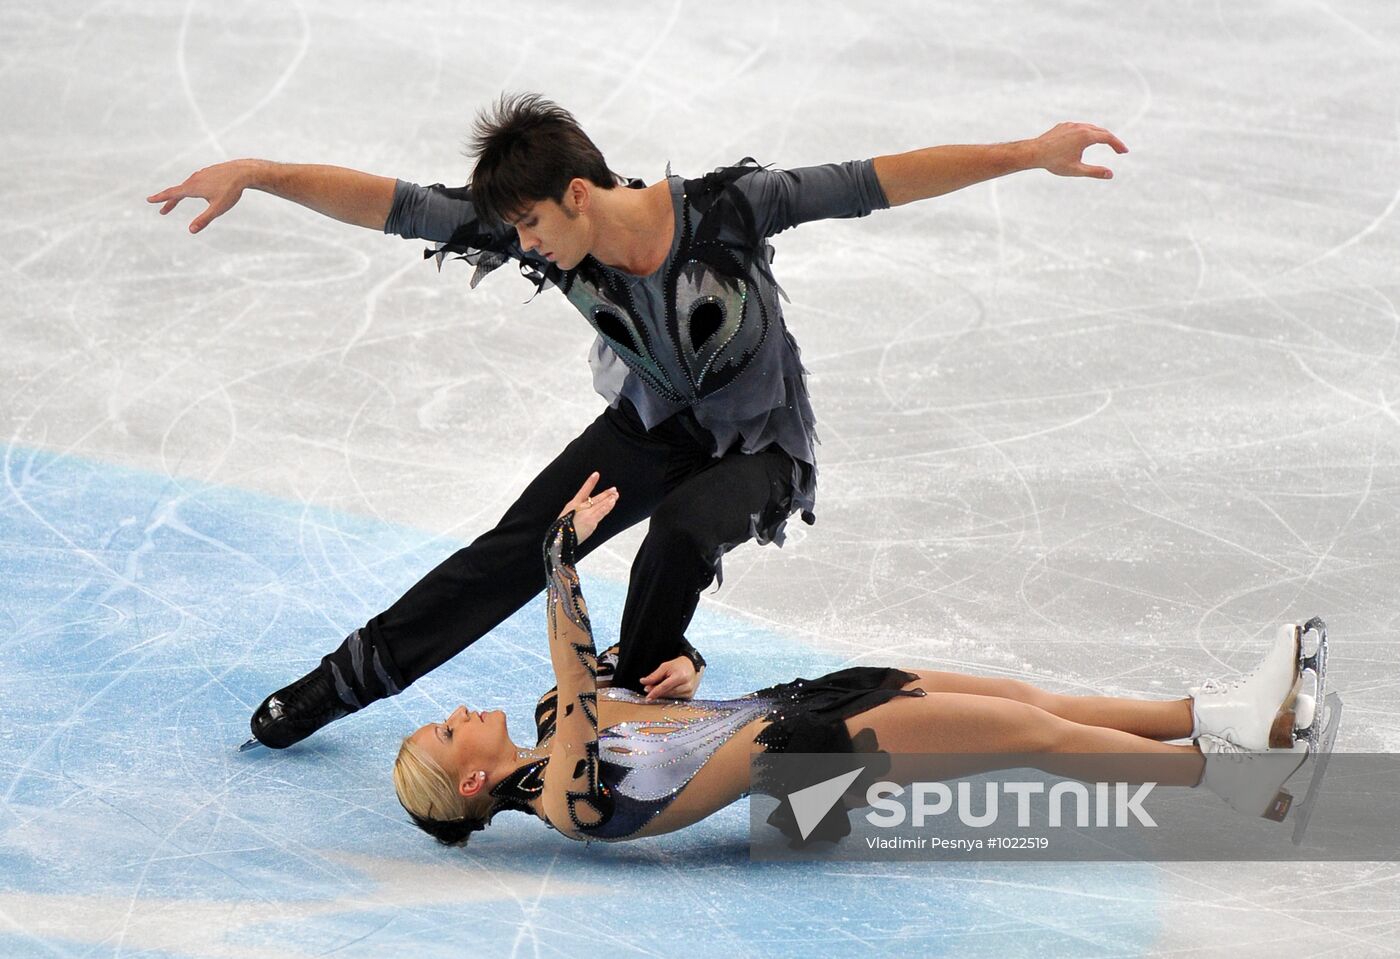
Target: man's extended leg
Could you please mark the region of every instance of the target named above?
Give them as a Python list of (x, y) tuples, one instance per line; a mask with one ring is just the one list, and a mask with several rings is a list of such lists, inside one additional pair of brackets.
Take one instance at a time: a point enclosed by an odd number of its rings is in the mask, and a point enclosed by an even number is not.
[(650, 514), (665, 494), (669, 447), (648, 435), (629, 406), (606, 410), (532, 481), (495, 527), (424, 576), (393, 605), (352, 633), (309, 674), (269, 697), (252, 716), (253, 736), (265, 744), (280, 749), (303, 739), (331, 721), (399, 691), (466, 648), (544, 589), (544, 571), (540, 544), (559, 511), (593, 470), (601, 473), (601, 489), (616, 485), (621, 493), (619, 503), (581, 550), (582, 556)]
[(648, 533), (634, 559), (620, 631), (620, 656), (613, 684), (640, 691), (640, 679), (662, 662), (680, 655), (687, 644), (684, 637), (701, 593), (714, 579), (723, 554), (789, 515), (792, 494), (793, 462), (780, 448), (773, 447), (755, 454), (729, 453), (677, 484), (654, 510)]

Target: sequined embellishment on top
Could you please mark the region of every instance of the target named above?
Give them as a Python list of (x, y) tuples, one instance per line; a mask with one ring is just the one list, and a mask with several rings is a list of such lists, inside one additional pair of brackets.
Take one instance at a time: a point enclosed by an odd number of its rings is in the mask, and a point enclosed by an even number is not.
[[(661, 277), (660, 303), (636, 292), (656, 285), (656, 279), (631, 277), (588, 257), (562, 287), (571, 304), (579, 310), (628, 369), (656, 394), (675, 404), (695, 405), (737, 379), (758, 356), (769, 336), (772, 319), (745, 259), (737, 254), (733, 244), (696, 227), (697, 210), (689, 194), (679, 195), (678, 245)], [(765, 253), (750, 258), (761, 264)], [(766, 251), (761, 238), (750, 238)]]
[(767, 333), (767, 314), (761, 303), (752, 303), (749, 284), (743, 279), (727, 277), (693, 258), (678, 270), (674, 297), (677, 326), (674, 342), (694, 396), (705, 397), (732, 381), (752, 360)]
[[(598, 754), (602, 782), (610, 787), (614, 800), (613, 815), (599, 827), (582, 830), (589, 839), (620, 840), (635, 834), (664, 810), (722, 745), (747, 724), (764, 716), (775, 705), (775, 700), (757, 695), (734, 700), (696, 700), (676, 704), (669, 718), (618, 723), (599, 731)], [(625, 703), (645, 703), (645, 697), (621, 688), (600, 689), (598, 697)]]
[(624, 281), (611, 275), (600, 265), (589, 277), (577, 276), (566, 292), (567, 299), (588, 321), (632, 372), (638, 376), (656, 393), (673, 402), (681, 402), (683, 397), (657, 359), (651, 333), (636, 307), (634, 300)]

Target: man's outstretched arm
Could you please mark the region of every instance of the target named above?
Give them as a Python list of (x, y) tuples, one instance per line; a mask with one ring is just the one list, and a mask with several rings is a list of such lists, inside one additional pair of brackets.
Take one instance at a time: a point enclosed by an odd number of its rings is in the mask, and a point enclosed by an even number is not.
[(988, 145), (958, 145), (940, 146), (899, 154), (876, 157), (873, 162), (876, 175), (890, 205), (895, 206), (952, 192), (982, 181), (1029, 169), (1045, 169), (1057, 175), (1111, 179), (1112, 171), (1105, 167), (1088, 165), (1082, 161), (1083, 151), (1091, 145), (1106, 144), (1121, 155), (1129, 150), (1112, 132), (1101, 127), (1084, 123), (1061, 123), (1035, 139)]
[(383, 230), (393, 203), (396, 180), (339, 167), (302, 164), (285, 164), (253, 159), (242, 159), (218, 164), (197, 171), (182, 183), (149, 196), (147, 202), (162, 204), (160, 214), (167, 214), (186, 198), (202, 198), (210, 205), (189, 224), (190, 233), (197, 233), (236, 204), (246, 189), (259, 190), (299, 204), (321, 214), (349, 224), (379, 230)]

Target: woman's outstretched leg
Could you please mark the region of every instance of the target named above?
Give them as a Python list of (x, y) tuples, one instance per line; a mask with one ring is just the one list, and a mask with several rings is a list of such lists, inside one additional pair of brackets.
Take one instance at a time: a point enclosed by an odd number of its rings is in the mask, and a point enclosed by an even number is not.
[(1106, 728), (1158, 740), (1189, 738), (1193, 730), (1192, 704), (1189, 698), (1166, 701), (1152, 701), (1100, 696), (1075, 696), (1052, 693), (1018, 680), (975, 676), (932, 670), (914, 670), (919, 679), (918, 686), (929, 693), (954, 693), (985, 697), (995, 697), (1031, 705), (1062, 719), (1081, 725)]
[[(927, 696), (894, 699), (845, 721), (853, 736), (863, 729), (873, 729), (881, 749), (892, 754), (1007, 756), (1036, 756), (1035, 766), (1053, 774), (1093, 780), (1102, 773), (1095, 756), (1112, 756), (1121, 767), (1121, 757), (1136, 756), (1149, 761), (1164, 760), (1149, 778), (1164, 784), (1193, 786), (1199, 781), (1203, 762), (1200, 751), (1194, 745), (1173, 745), (1114, 728), (1073, 722), (1030, 703), (991, 694), (931, 691), (926, 686)], [(966, 767), (953, 760), (944, 772), (964, 774), (1004, 767), (979, 760)]]

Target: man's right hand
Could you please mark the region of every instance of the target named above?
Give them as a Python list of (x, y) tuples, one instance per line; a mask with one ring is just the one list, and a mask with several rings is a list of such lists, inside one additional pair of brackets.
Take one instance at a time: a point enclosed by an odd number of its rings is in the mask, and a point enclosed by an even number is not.
[(236, 204), (245, 190), (254, 189), (285, 199), (341, 222), (377, 230), (384, 228), (393, 203), (396, 180), (346, 168), (322, 165), (286, 164), (254, 159), (242, 159), (217, 164), (197, 171), (182, 183), (147, 197), (148, 203), (161, 203), (160, 214), (167, 214), (186, 198), (203, 198), (209, 205), (189, 224), (190, 233), (197, 233)]
[(183, 199), (198, 198), (206, 200), (209, 206), (189, 224), (189, 232), (195, 234), (204, 229), (208, 224), (234, 206), (242, 196), (243, 191), (251, 185), (255, 165), (260, 161), (248, 160), (235, 160), (214, 165), (197, 171), (181, 183), (147, 197), (147, 203), (162, 203), (159, 213), (163, 215), (170, 213)]

